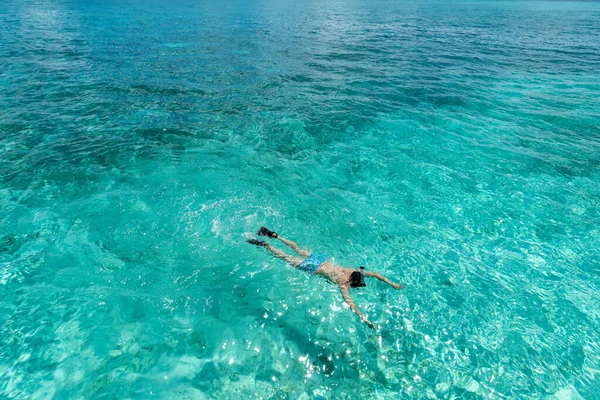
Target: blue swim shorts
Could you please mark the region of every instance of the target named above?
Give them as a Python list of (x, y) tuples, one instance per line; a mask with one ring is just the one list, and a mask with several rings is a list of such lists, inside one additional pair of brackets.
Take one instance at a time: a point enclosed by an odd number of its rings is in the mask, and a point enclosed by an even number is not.
[(315, 274), (320, 265), (324, 263), (327, 259), (321, 254), (313, 251), (310, 256), (301, 263), (300, 269), (311, 274)]

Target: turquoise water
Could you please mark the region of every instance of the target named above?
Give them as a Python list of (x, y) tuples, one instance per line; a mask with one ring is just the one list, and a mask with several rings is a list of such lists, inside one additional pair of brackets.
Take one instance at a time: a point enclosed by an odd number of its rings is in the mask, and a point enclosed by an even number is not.
[[(0, 9), (0, 397), (18, 399), (231, 398), (598, 399), (600, 393), (600, 3), (351, 0), (206, 2), (153, 0), (145, 1), (5, 0)], [(351, 268), (363, 265), (408, 285), (402, 292), (374, 282), (352, 295), (379, 330), (371, 331), (344, 307), (338, 289), (320, 279), (297, 271), (245, 242), (262, 224)]]

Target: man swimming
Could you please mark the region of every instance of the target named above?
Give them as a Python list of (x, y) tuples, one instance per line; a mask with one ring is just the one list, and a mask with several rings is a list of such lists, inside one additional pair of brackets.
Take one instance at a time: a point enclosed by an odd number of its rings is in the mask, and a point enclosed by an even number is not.
[(281, 259), (285, 261), (289, 264), (301, 270), (311, 274), (321, 275), (335, 284), (340, 288), (343, 298), (348, 305), (370, 328), (374, 329), (374, 325), (361, 313), (353, 301), (349, 293), (349, 288), (362, 287), (367, 285), (364, 282), (364, 276), (370, 277), (374, 277), (390, 285), (396, 289), (405, 288), (400, 284), (391, 282), (385, 277), (375, 272), (365, 271), (363, 267), (359, 270), (355, 270), (341, 267), (331, 263), (322, 255), (314, 251), (310, 252), (299, 248), (295, 242), (283, 238), (266, 228), (262, 226), (257, 233), (260, 236), (265, 236), (271, 238), (278, 239), (297, 253), (300, 257), (290, 255), (280, 250), (273, 247), (267, 242), (254, 239), (247, 239), (248, 243), (264, 247), (271, 252), (273, 256)]

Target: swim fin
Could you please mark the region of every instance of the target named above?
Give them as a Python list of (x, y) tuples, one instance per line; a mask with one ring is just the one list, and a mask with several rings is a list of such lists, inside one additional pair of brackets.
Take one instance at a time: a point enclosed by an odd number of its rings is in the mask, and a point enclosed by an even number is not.
[(263, 247), (267, 245), (267, 242), (263, 241), (260, 241), (256, 239), (247, 239), (246, 241), (251, 244), (259, 246), (263, 246)]
[(270, 230), (265, 227), (261, 227), (257, 233), (260, 236), (265, 236), (273, 238), (277, 238), (278, 234)]

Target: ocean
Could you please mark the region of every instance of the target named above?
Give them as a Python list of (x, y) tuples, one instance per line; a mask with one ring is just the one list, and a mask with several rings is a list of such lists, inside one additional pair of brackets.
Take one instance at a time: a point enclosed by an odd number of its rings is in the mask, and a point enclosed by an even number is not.
[[(181, 0), (3, 0), (0, 5), (0, 397), (10, 399), (364, 399), (503, 399), (594, 400), (600, 396), (600, 2), (429, 0), (260, 0), (203, 1)], [(246, 242), (263, 225), (342, 266), (376, 271), (406, 285), (400, 292), (376, 280), (351, 292), (356, 304), (378, 328), (370, 331), (344, 304), (338, 288), (322, 279), (299, 271)]]

